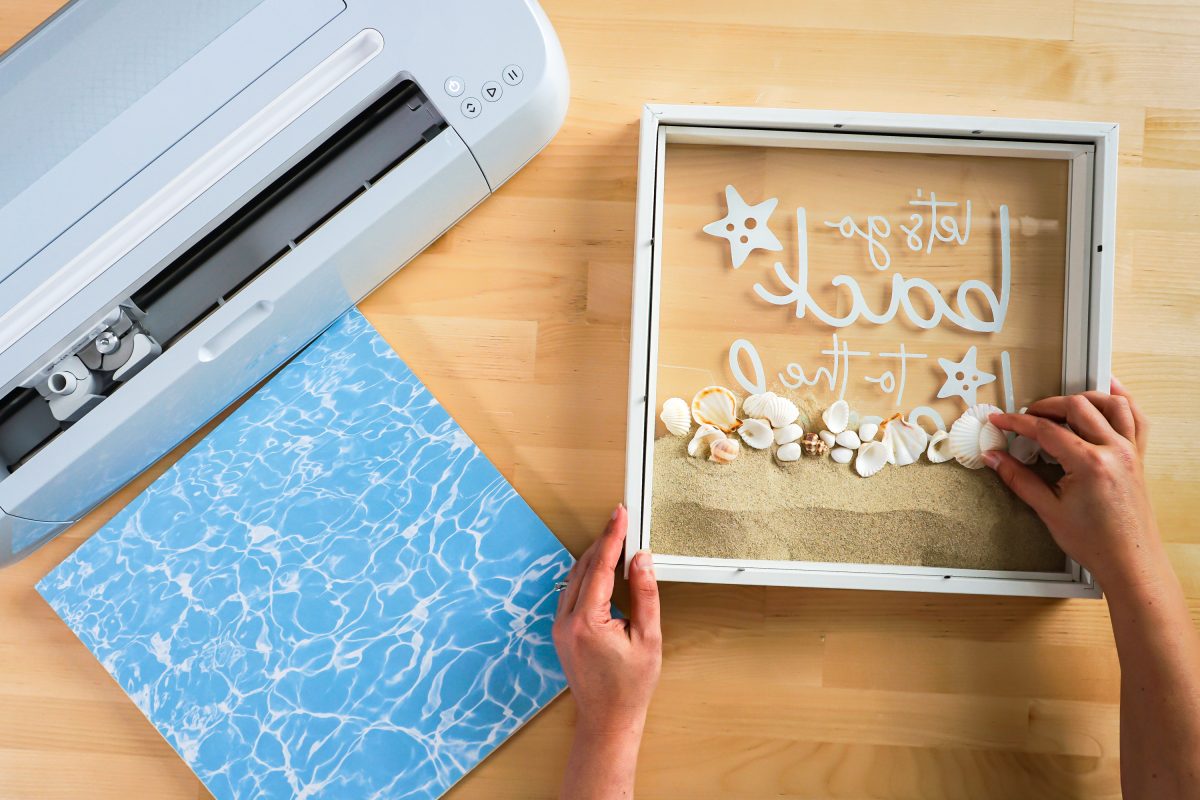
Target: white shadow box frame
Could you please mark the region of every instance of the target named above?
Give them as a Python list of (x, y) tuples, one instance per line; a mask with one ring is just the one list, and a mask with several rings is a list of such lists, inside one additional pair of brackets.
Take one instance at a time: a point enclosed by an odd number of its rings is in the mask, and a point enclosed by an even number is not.
[[(647, 104), (641, 121), (636, 219), (625, 497), (629, 515), (626, 565), (638, 549), (654, 551), (651, 516), (659, 326), (661, 255), (665, 154), (668, 143), (729, 145), (1059, 159), (1069, 162), (1063, 348), (1063, 391), (1107, 390), (1110, 379), (1118, 126), (1112, 123), (806, 110)], [(653, 553), (658, 579), (673, 581), (1069, 598), (1100, 598), (1103, 593), (1088, 571), (1068, 558), (1062, 572), (1022, 572), (891, 565), (724, 559)]]

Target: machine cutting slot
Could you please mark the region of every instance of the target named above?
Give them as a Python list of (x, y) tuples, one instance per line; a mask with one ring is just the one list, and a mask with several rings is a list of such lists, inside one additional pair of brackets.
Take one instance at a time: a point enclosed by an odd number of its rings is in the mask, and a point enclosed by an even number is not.
[[(448, 127), (445, 121), (414, 82), (403, 79), (175, 259), (166, 262), (149, 282), (132, 294), (131, 305), (141, 312), (140, 328), (165, 349), (270, 268), (384, 176)], [(0, 399), (0, 478), (17, 467), (72, 423), (55, 419), (42, 395), (32, 388), (18, 388)], [(109, 395), (121, 386), (121, 381), (103, 380), (101, 394)]]

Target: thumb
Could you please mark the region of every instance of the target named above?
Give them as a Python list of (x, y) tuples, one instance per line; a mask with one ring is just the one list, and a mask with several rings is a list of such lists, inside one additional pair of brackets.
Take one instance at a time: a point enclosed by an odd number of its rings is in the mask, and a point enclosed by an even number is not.
[(984, 452), (983, 457), (984, 461), (1017, 496), (1027, 504), (1045, 521), (1059, 499), (1050, 486), (1028, 467), (1017, 460), (1006, 452), (997, 450)]
[(631, 592), (631, 635), (635, 638), (653, 644), (661, 643), (660, 608), (658, 587), (653, 568), (653, 561), (650, 553), (644, 550), (636, 553), (631, 565), (629, 577)]

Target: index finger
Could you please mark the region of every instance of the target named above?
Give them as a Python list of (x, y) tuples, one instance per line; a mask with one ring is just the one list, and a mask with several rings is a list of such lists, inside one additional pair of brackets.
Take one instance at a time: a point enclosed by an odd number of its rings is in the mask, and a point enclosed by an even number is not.
[(1085, 456), (1090, 445), (1074, 433), (1048, 419), (1030, 414), (993, 414), (990, 418), (991, 422), (1001, 429), (1011, 431), (1035, 440), (1046, 453), (1053, 457), (1066, 467), (1070, 468)]
[(578, 600), (575, 607), (585, 613), (601, 612), (608, 615), (615, 578), (615, 570), (624, 547), (627, 528), (627, 512), (623, 505), (617, 508), (614, 518), (599, 541), (593, 558), (584, 576)]

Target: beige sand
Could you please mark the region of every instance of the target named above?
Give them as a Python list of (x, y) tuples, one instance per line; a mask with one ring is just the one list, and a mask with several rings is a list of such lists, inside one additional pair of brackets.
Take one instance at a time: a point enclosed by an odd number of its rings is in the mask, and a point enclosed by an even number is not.
[(1066, 559), (1036, 515), (1007, 489), (990, 469), (972, 471), (954, 463), (932, 464), (925, 461), (903, 467), (888, 467), (869, 479), (860, 478), (850, 465), (840, 465), (827, 458), (806, 458), (785, 467), (776, 463), (769, 451), (756, 451), (744, 446), (740, 458), (725, 466), (686, 456), (686, 439), (667, 436), (655, 442), (651, 550), (665, 554), (736, 558), (906, 565), (1025, 571), (1062, 571)]

